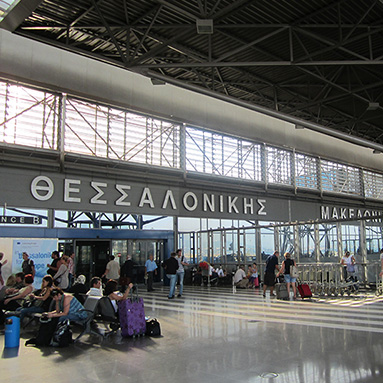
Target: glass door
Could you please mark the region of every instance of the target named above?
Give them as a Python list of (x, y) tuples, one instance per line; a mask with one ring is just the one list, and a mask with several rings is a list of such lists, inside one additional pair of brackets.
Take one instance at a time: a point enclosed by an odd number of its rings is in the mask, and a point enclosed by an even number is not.
[(110, 241), (90, 241), (76, 241), (75, 262), (75, 272), (77, 276), (81, 274), (85, 275), (88, 283), (93, 276), (100, 276), (104, 273), (108, 260), (110, 253)]

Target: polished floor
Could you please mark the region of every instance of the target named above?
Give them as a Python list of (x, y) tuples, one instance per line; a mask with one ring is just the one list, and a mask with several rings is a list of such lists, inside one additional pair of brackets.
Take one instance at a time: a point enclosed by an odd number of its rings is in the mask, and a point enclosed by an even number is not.
[(101, 342), (97, 337), (85, 336), (82, 341), (64, 349), (24, 347), (24, 341), (32, 336), (31, 332), (23, 331), (19, 349), (4, 348), (4, 335), (0, 335), (0, 346), (3, 351), (0, 363), (0, 374), (2, 382), (108, 382), (175, 382), (179, 383), (200, 382), (239, 382), (254, 383), (319, 382), (334, 383), (357, 382), (383, 382), (383, 298), (372, 295), (362, 295), (356, 298), (316, 299), (312, 301), (280, 301), (269, 297), (263, 298), (259, 290), (239, 290), (235, 292), (230, 288), (213, 288), (185, 286), (184, 297), (167, 300), (167, 287), (160, 287), (150, 293), (140, 291), (145, 300), (146, 315), (158, 318), (161, 324), (162, 336), (158, 338), (123, 339), (118, 334)]

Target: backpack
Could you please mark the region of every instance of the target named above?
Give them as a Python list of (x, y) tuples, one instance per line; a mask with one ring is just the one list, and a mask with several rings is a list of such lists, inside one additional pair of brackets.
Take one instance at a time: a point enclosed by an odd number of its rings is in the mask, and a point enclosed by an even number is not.
[(50, 345), (56, 347), (65, 347), (69, 346), (70, 343), (72, 343), (72, 333), (69, 319), (66, 319), (65, 321), (59, 322), (57, 326), (55, 331), (54, 331)]
[(57, 326), (58, 322), (58, 318), (49, 318), (42, 316), (40, 319), (40, 325), (37, 333), (35, 338), (32, 338), (26, 341), (25, 345), (31, 345), (40, 347), (47, 346), (51, 345), (52, 338)]

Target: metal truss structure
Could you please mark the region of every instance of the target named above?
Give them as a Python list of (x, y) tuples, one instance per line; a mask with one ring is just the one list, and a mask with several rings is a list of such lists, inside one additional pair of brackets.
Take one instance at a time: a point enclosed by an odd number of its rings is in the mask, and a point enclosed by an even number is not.
[(383, 83), (381, 73), (383, 61), (383, 2), (379, 0), (323, 0), (317, 1), (285, 0), (180, 0), (21, 0), (4, 14), (0, 26), (18, 34), (133, 71), (147, 75), (155, 81), (166, 82), (245, 105), (250, 105), (258, 110), (312, 129), (320, 129), (327, 134), (382, 151), (383, 137)]
[(222, 134), (129, 111), (76, 98), (63, 94), (43, 91), (6, 82), (0, 82), (0, 131), (0, 141), (4, 143), (39, 150), (43, 149), (59, 155), (62, 167), (69, 166), (67, 158), (71, 156), (73, 162), (79, 164), (87, 158), (107, 159), (109, 168), (124, 162), (133, 166), (147, 166), (160, 172), (166, 169), (198, 176), (206, 175), (229, 182), (244, 181), (261, 191), (282, 187), (295, 196), (301, 191), (322, 195), (327, 194), (345, 197), (355, 197), (361, 200), (370, 199), (380, 204), (383, 199), (383, 174), (366, 169), (356, 167), (297, 152), (293, 149), (281, 148)]

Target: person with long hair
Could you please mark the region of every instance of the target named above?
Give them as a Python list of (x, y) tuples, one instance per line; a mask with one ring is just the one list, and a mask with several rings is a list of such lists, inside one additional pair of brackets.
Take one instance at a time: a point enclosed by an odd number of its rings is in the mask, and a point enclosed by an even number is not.
[(80, 321), (86, 319), (88, 315), (83, 306), (75, 297), (70, 294), (65, 294), (61, 288), (55, 287), (57, 288), (53, 288), (50, 295), (55, 303), (55, 310), (47, 313), (48, 318), (59, 318), (59, 323), (67, 319), (75, 321)]
[(30, 306), (16, 309), (20, 312), (20, 321), (22, 321), (24, 317), (30, 314), (35, 313), (41, 313), (49, 311), (50, 304), (52, 300), (50, 296), (53, 285), (53, 279), (51, 275), (45, 275), (42, 280), (41, 288), (35, 292), (30, 294), (29, 297)]
[(280, 270), (277, 275), (278, 278), (282, 273), (284, 275), (284, 279), (286, 283), (287, 291), (290, 298), (290, 285), (292, 286), (293, 290), (293, 298), (295, 301), (296, 297), (296, 278), (291, 276), (290, 274), (290, 270), (291, 266), (296, 266), (296, 263), (294, 259), (291, 259), (291, 254), (287, 251), (284, 255), (285, 259), (282, 263), (281, 269)]
[(118, 312), (118, 309), (117, 302), (128, 298), (130, 290), (133, 288), (133, 283), (130, 283), (124, 293), (125, 294), (121, 294), (117, 289), (118, 285), (116, 280), (111, 279), (106, 283), (104, 291), (104, 296), (108, 296), (111, 301), (111, 302), (116, 313)]
[(28, 295), (32, 293), (33, 287), (34, 278), (32, 274), (27, 274), (24, 279), (25, 286), (21, 288), (11, 296), (6, 297), (3, 302), (0, 303), (0, 324), (4, 324), (5, 318), (4, 311), (14, 311), (21, 307), (22, 307), (23, 301)]

